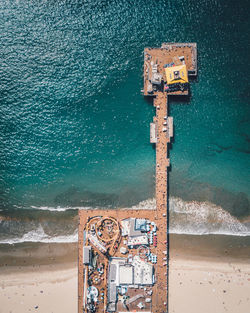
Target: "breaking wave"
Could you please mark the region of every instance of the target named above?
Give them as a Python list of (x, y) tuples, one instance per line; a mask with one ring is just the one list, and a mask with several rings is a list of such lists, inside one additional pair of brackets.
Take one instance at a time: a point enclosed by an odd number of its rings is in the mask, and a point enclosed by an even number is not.
[(77, 242), (78, 238), (78, 233), (76, 229), (73, 234), (69, 235), (51, 236), (47, 235), (44, 231), (43, 227), (40, 224), (37, 229), (30, 231), (26, 233), (21, 237), (12, 238), (8, 239), (0, 240), (0, 244), (14, 244), (28, 242), (32, 242), (51, 243), (70, 243)]
[(194, 201), (186, 202), (179, 198), (170, 198), (170, 232), (180, 234), (192, 234), (196, 235), (217, 234), (225, 235), (242, 236), (250, 236), (250, 225), (245, 224), (241, 222), (235, 217), (221, 207), (217, 206), (214, 204), (207, 202), (200, 202)]
[[(181, 200), (183, 199), (171, 197), (169, 201), (170, 233), (180, 234), (201, 235), (216, 234), (221, 235), (244, 236), (250, 236), (250, 225), (244, 224), (221, 207), (209, 202), (187, 201)], [(156, 203), (155, 199), (149, 199), (139, 203), (137, 206), (131, 208), (148, 209), (153, 209), (156, 207)]]
[[(32, 219), (27, 220), (27, 215), (23, 218), (0, 218), (0, 244), (12, 244), (28, 242), (59, 243), (70, 243), (77, 242), (78, 238), (77, 220), (76, 215), (78, 209), (88, 210), (90, 207), (75, 208), (69, 207), (34, 207), (31, 209), (35, 211), (40, 210), (45, 211), (37, 221), (37, 216)], [(221, 207), (209, 202), (185, 201), (179, 198), (170, 198), (169, 203), (170, 233), (174, 234), (205, 235), (213, 234), (218, 235), (245, 236), (250, 236), (250, 224), (242, 222), (233, 216)], [(150, 210), (156, 208), (156, 203), (155, 199), (147, 199), (130, 208), (135, 209), (143, 209)], [(75, 210), (74, 216), (65, 215), (67, 210)]]
[(31, 206), (32, 209), (40, 210), (44, 211), (59, 212), (64, 212), (68, 210), (72, 210), (85, 209), (85, 210), (92, 209), (91, 207), (62, 207), (58, 206), (56, 207), (40, 206), (42, 207), (35, 206)]

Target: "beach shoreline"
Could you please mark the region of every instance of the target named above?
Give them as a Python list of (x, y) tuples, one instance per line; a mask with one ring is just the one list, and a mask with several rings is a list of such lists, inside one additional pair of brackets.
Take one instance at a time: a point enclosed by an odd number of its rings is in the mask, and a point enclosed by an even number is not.
[[(250, 265), (244, 262), (233, 262), (231, 259), (226, 262), (218, 261), (214, 258), (209, 260), (202, 258), (184, 259), (173, 254), (170, 260), (169, 285), (169, 313), (183, 313), (184, 311), (190, 313), (202, 312), (207, 313), (213, 312), (218, 313), (224, 312), (239, 313), (245, 313), (250, 303)], [(0, 269), (1, 282), (1, 291), (0, 300), (1, 304), (0, 312), (5, 313), (16, 312), (16, 308), (22, 313), (30, 312), (59, 313), (77, 313), (77, 267), (75, 263), (60, 263), (48, 265), (11, 266)]]
[[(250, 254), (250, 236), (209, 235), (170, 234), (169, 238), (170, 258), (175, 257), (173, 258), (208, 260), (216, 260), (216, 262), (226, 262), (230, 260), (241, 263), (248, 263)], [(52, 243), (26, 242), (25, 243), (11, 244), (0, 244), (0, 270), (5, 267), (12, 267), (21, 266), (25, 267), (30, 266), (54, 265), (77, 263), (78, 252), (77, 249), (77, 242), (73, 243)]]
[[(216, 236), (217, 241), (213, 236), (170, 235), (170, 261), (169, 284), (169, 313), (180, 313), (186, 312), (194, 313), (198, 312), (211, 313), (232, 312), (245, 313), (250, 304), (250, 287), (249, 238), (228, 238), (231, 236)], [(23, 245), (12, 245), (0, 250), (0, 267), (1, 289), (0, 301), (1, 305), (0, 313), (15, 313), (18, 306), (19, 313), (33, 312), (56, 313), (77, 313), (77, 249), (76, 244), (41, 244), (27, 243)]]

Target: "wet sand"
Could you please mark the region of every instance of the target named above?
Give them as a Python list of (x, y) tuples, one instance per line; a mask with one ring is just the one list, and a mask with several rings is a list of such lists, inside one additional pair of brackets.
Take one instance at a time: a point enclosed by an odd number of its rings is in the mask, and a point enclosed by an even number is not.
[(182, 235), (174, 234), (170, 236), (170, 257), (176, 259), (203, 260), (207, 261), (211, 260), (215, 260), (217, 262), (226, 262), (226, 263), (230, 260), (237, 263), (246, 263), (250, 265), (250, 236), (240, 236), (218, 235)]
[[(169, 289), (169, 313), (201, 313), (220, 313), (224, 312), (231, 313), (247, 313), (250, 306), (250, 283), (249, 238), (245, 237), (215, 236), (193, 236), (171, 235)], [(19, 313), (35, 312), (50, 313), (77, 313), (77, 249), (76, 244), (32, 244), (28, 244), (17, 246), (1, 247), (0, 252), (0, 304), (0, 313), (16, 313), (18, 308)]]
[(64, 264), (77, 262), (77, 243), (33, 243), (27, 242), (27, 243), (8, 245), (0, 245), (0, 272), (3, 267), (15, 266), (13, 267), (21, 266), (25, 267), (30, 266), (47, 265)]
[(233, 313), (245, 313), (249, 311), (250, 303), (250, 237), (244, 237), (217, 235), (198, 236), (188, 235), (170, 235), (170, 264), (169, 287), (169, 313), (181, 313), (185, 312), (192, 313), (220, 313), (224, 312)]

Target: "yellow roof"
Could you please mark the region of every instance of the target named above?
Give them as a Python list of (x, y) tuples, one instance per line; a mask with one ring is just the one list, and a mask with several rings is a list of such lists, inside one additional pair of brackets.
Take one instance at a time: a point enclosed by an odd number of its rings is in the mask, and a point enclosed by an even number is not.
[(186, 65), (179, 65), (181, 66), (176, 66), (165, 68), (165, 72), (167, 85), (170, 85), (176, 83), (188, 83), (188, 77)]

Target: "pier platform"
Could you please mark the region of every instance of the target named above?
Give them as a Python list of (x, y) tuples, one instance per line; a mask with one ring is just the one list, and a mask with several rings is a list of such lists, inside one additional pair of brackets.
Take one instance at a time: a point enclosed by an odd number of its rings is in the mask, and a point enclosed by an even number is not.
[[(150, 96), (154, 95), (158, 91), (163, 92), (163, 87), (160, 81), (165, 78), (165, 71), (164, 73), (165, 66), (170, 65), (178, 66), (184, 64), (186, 65), (189, 77), (195, 77), (197, 74), (197, 47), (196, 43), (163, 43), (160, 48), (153, 48), (149, 47), (144, 49), (144, 88), (143, 92), (144, 96)], [(181, 91), (168, 92), (168, 95), (183, 95), (187, 96), (189, 93), (189, 89)], [(152, 83), (153, 81), (158, 82), (158, 88), (155, 90)], [(180, 61), (183, 59), (185, 61)]]
[[(173, 127), (173, 118), (168, 115), (168, 103), (170, 95), (188, 95), (189, 89), (174, 91), (170, 91), (164, 87), (164, 77), (166, 64), (171, 67), (179, 66), (179, 62), (185, 63), (189, 76), (195, 76), (197, 72), (197, 48), (195, 43), (164, 43), (161, 48), (146, 48), (144, 52), (144, 96), (152, 96), (156, 113), (150, 126), (150, 142), (155, 145), (156, 152), (155, 181), (155, 192), (156, 204), (153, 209), (141, 209), (79, 210), (79, 221), (78, 244), (79, 255), (78, 260), (78, 313), (115, 313), (128, 312), (161, 313), (168, 313), (168, 285), (169, 257), (168, 203), (168, 168), (170, 164), (168, 147), (174, 134)], [(152, 82), (152, 78), (155, 86), (151, 88)]]

